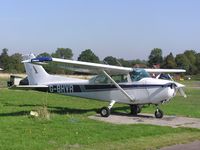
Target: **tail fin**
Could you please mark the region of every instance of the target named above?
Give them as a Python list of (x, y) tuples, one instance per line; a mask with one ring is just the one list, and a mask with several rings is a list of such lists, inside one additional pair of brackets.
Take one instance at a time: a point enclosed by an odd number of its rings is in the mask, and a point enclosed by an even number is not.
[[(29, 83), (29, 85), (40, 85), (44, 83), (48, 80), (49, 76), (49, 75), (44, 69), (42, 66), (37, 64), (38, 65), (34, 64), (25, 62), (24, 64), (25, 68)], [(29, 59), (35, 58), (36, 57), (32, 54), (29, 55), (25, 56), (24, 55), (24, 60)]]

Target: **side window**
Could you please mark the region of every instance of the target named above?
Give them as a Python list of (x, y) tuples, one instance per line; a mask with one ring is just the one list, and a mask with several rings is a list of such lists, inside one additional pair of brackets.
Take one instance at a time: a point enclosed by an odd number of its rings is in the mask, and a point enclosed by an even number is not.
[(94, 82), (96, 84), (108, 83), (109, 78), (108, 80), (107, 77), (104, 75), (100, 75), (98, 76), (97, 76)]
[(115, 82), (119, 83), (124, 82), (128, 82), (127, 77), (124, 75), (112, 75), (114, 76), (110, 76), (115, 80)]
[[(109, 80), (111, 79), (109, 79), (104, 75), (99, 75), (94, 79), (94, 83), (97, 84), (113, 83)], [(128, 82), (127, 77), (126, 75), (113, 75), (111, 76), (114, 81), (115, 79), (115, 82), (120, 83), (124, 82)]]

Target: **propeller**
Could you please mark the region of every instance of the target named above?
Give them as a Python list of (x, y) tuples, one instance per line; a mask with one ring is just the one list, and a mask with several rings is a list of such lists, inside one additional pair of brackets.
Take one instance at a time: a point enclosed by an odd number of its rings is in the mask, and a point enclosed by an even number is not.
[(177, 91), (181, 94), (180, 95), (184, 97), (185, 99), (187, 96), (184, 91), (183, 88), (184, 86), (185, 88), (185, 85), (175, 82), (174, 82), (176, 86)]
[(184, 91), (183, 88), (186, 86), (184, 85), (174, 81), (172, 77), (171, 77), (169, 73), (168, 75), (171, 80), (172, 81), (173, 81), (176, 87), (176, 90), (180, 93), (181, 97), (182, 95), (185, 99), (187, 96)]

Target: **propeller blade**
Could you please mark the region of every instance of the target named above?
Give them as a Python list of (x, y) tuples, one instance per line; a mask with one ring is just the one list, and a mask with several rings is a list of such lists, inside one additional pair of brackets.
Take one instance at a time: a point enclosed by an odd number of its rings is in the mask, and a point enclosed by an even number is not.
[(184, 86), (185, 88), (185, 85), (175, 82), (176, 86), (176, 88), (182, 97), (183, 96), (185, 99), (187, 96), (184, 91), (183, 88)]
[(184, 91), (183, 88), (178, 88), (178, 90), (181, 96), (183, 96), (185, 99), (187, 96)]

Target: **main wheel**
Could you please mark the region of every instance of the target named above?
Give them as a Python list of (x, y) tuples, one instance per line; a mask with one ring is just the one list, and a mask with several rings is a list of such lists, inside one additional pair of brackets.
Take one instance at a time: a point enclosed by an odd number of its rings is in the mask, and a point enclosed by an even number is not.
[(110, 109), (107, 107), (103, 107), (100, 109), (100, 113), (102, 117), (108, 117), (110, 114)]
[(136, 115), (141, 112), (141, 107), (138, 105), (130, 105), (131, 114), (134, 115)]
[(158, 108), (155, 112), (155, 117), (158, 118), (162, 118), (163, 116), (163, 111), (159, 109)]

